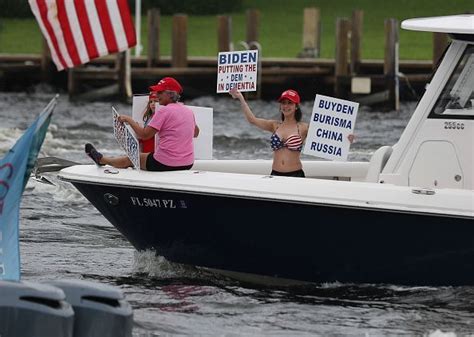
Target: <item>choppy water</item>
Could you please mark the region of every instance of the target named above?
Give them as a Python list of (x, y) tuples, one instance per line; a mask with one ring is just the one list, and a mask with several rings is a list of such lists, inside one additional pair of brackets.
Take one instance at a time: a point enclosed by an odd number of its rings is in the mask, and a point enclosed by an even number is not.
[[(149, 252), (137, 253), (113, 226), (108, 223), (71, 184), (55, 180), (56, 186), (45, 185), (30, 179), (23, 197), (21, 209), (20, 240), (23, 280), (35, 281), (58, 279), (83, 279), (111, 284), (120, 288), (134, 309), (134, 336), (192, 335), (259, 336), (395, 336), (474, 336), (474, 287), (405, 287), (394, 285), (360, 285), (336, 283), (286, 288), (261, 287), (245, 284), (200, 271), (170, 264)], [(90, 161), (83, 153), (84, 142), (92, 142), (107, 154), (115, 155), (122, 154), (112, 135), (110, 106), (115, 105), (122, 113), (130, 110), (130, 106), (114, 102), (84, 103), (71, 103), (63, 94), (56, 109), (40, 156), (54, 156), (85, 163)], [(214, 107), (214, 157), (218, 159), (234, 159), (271, 158), (267, 134), (247, 124), (236, 102), (226, 95), (218, 97), (204, 97), (184, 103)], [(356, 141), (351, 148), (350, 160), (368, 160), (372, 152), (381, 145), (393, 145), (398, 139), (415, 107), (415, 103), (405, 103), (400, 112), (381, 113), (360, 108), (355, 128)], [(54, 94), (43, 89), (37, 93), (0, 93), (0, 155), (7, 151)], [(251, 101), (250, 104), (257, 115), (269, 118), (278, 118), (276, 102)], [(314, 102), (303, 102), (302, 107), (307, 121)]]

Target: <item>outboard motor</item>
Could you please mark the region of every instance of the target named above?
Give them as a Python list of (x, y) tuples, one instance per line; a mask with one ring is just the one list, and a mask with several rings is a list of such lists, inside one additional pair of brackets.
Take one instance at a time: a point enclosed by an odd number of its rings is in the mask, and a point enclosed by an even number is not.
[(73, 337), (74, 312), (70, 304), (65, 301), (65, 293), (60, 289), (49, 285), (29, 282), (3, 281), (0, 280), (0, 336), (43, 337)]
[(72, 305), (75, 314), (74, 321), (74, 337), (131, 337), (133, 325), (133, 313), (130, 304), (125, 300), (121, 290), (112, 286), (83, 280), (59, 280), (46, 282), (63, 290), (66, 296), (66, 300)]

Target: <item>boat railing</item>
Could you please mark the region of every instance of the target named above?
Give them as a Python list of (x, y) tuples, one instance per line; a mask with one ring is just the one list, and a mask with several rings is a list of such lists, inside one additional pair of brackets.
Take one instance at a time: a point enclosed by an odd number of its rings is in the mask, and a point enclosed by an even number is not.
[[(336, 180), (359, 181), (365, 181), (369, 168), (369, 162), (342, 162), (315, 160), (303, 160), (302, 162), (306, 177), (311, 178)], [(207, 171), (231, 173), (254, 174), (266, 176), (271, 172), (272, 166), (272, 160), (196, 160), (192, 170), (197, 171)]]

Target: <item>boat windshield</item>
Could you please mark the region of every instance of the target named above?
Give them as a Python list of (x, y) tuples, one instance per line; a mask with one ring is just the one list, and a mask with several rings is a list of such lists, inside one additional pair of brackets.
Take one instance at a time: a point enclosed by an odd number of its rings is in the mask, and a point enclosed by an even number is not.
[(439, 116), (440, 115), (458, 115), (474, 117), (474, 45), (469, 45), (466, 49), (461, 59), (442, 92), (431, 113)]

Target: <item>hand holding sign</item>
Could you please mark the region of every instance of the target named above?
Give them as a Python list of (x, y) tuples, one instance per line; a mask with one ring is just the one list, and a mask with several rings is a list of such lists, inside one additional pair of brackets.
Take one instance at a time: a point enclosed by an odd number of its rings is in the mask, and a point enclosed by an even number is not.
[(229, 92), (229, 93), (232, 97), (234, 99), (239, 99), (244, 96), (242, 94), (237, 88), (238, 87), (233, 87)]

